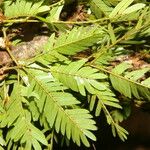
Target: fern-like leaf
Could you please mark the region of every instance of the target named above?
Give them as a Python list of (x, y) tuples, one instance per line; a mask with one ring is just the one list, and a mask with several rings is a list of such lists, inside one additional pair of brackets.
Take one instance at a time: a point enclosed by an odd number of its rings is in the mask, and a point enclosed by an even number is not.
[[(137, 99), (141, 99), (141, 96), (146, 99), (149, 100), (150, 100), (150, 91), (149, 87), (145, 85), (138, 82), (139, 79), (144, 76), (144, 74), (150, 70), (150, 68), (143, 68), (143, 69), (130, 72), (125, 71), (132, 66), (126, 63), (123, 63), (121, 64), (117, 66), (113, 69), (111, 74), (110, 75), (111, 82), (114, 88), (121, 93), (130, 98), (132, 97), (132, 95), (136, 97)], [(125, 74), (127, 75), (122, 75)]]
[[(49, 63), (57, 61), (57, 60), (62, 61), (69, 59), (62, 55), (61, 54), (69, 55), (73, 55), (77, 53), (87, 49), (90, 45), (91, 46), (101, 40), (102, 37), (104, 33), (104, 31), (97, 26), (93, 26), (95, 27), (81, 27), (77, 28), (77, 27), (74, 28), (70, 31), (63, 33), (57, 38), (55, 38), (55, 34), (52, 34), (49, 39), (46, 45), (45, 44), (45, 49), (41, 54), (36, 57), (32, 59), (32, 62), (35, 61), (37, 61), (43, 64), (49, 64)], [(30, 63), (31, 61), (31, 60), (29, 60)]]
[(17, 88), (21, 88), (15, 84), (16, 85), (16, 89), (15, 87), (10, 97), (7, 97), (8, 100), (5, 106), (5, 108), (6, 106), (5, 111), (2, 116), (1, 125), (3, 127), (8, 126), (8, 127), (12, 126), (15, 121), (20, 117), (23, 117), (24, 116), (23, 111), (22, 102), (22, 98), (20, 95), (18, 98), (18, 94), (20, 94), (20, 91), (19, 93)]
[[(33, 125), (31, 123), (31, 118), (30, 114), (27, 109), (24, 108), (23, 105), (24, 98), (21, 93), (22, 89), (22, 86), (16, 83), (11, 94), (8, 102), (6, 105), (6, 112), (5, 112), (1, 121), (1, 127), (6, 127), (6, 126), (10, 129), (7, 133), (6, 140), (7, 145), (9, 142), (9, 145), (12, 149), (13, 145), (10, 143), (15, 142), (19, 142), (20, 144), (24, 144), (26, 149), (31, 149), (32, 146), (36, 149), (42, 150), (41, 145), (38, 143), (40, 142), (45, 145), (47, 145), (47, 141), (43, 133)], [(20, 89), (19, 93), (18, 90), (18, 89)]]
[(35, 150), (39, 149), (37, 150), (42, 150), (42, 148), (40, 144), (38, 143), (40, 142), (45, 145), (47, 145), (47, 141), (44, 135), (40, 130), (35, 127), (27, 120), (25, 119), (27, 118), (20, 118), (14, 125), (16, 126), (10, 130), (9, 134), (7, 134), (7, 141), (12, 140), (15, 142), (21, 140), (20, 142), (21, 144), (25, 144), (25, 149), (31, 149), (32, 147), (32, 145)]
[(41, 0), (37, 2), (37, 0), (35, 3), (31, 1), (21, 0), (17, 0), (14, 2), (10, 1), (12, 0), (6, 0), (8, 1), (4, 2), (5, 12), (5, 16), (9, 18), (27, 17), (31, 17), (37, 15), (37, 14), (43, 12), (41, 13), (48, 11), (49, 9), (49, 8), (46, 4), (45, 6), (41, 4), (43, 4), (43, 0), (42, 2)]
[[(46, 119), (50, 127), (55, 127), (55, 128), (57, 132), (61, 131), (62, 134), (67, 136), (68, 139), (72, 138), (74, 142), (80, 146), (80, 141), (81, 141), (87, 146), (89, 146), (89, 141), (88, 143), (87, 137), (88, 137), (93, 140), (96, 140), (95, 135), (88, 130), (96, 130), (95, 121), (92, 120), (92, 117), (87, 110), (78, 108), (72, 108), (76, 106), (75, 105), (81, 103), (74, 98), (71, 94), (65, 92), (66, 87), (65, 87), (51, 76), (51, 74), (45, 73), (41, 71), (36, 72), (35, 70), (29, 69), (31, 70), (26, 70), (29, 76), (30, 80), (30, 85), (28, 93), (29, 98), (31, 93), (31, 96), (33, 92), (36, 93), (37, 100), (35, 101), (40, 112)], [(82, 122), (86, 122), (86, 126), (84, 123)]]
[(132, 4), (134, 0), (123, 0), (119, 3), (118, 4), (109, 15), (110, 18), (113, 18), (117, 16), (118, 14), (118, 16), (121, 15), (129, 14), (137, 11), (146, 6), (146, 5), (142, 3), (138, 3), (131, 6), (129, 5)]
[(90, 110), (93, 111), (93, 110), (95, 111), (95, 115), (98, 116), (99, 116), (102, 110), (103, 110), (107, 119), (108, 124), (110, 124), (112, 128), (112, 132), (114, 137), (116, 136), (116, 132), (120, 138), (124, 141), (127, 137), (126, 135), (128, 134), (127, 131), (120, 126), (119, 127), (118, 122), (115, 122), (115, 121), (111, 115), (111, 114), (107, 108), (106, 106), (117, 108), (121, 109), (122, 108), (119, 103), (119, 100), (115, 98), (115, 96), (112, 91), (108, 90), (110, 91), (97, 91), (97, 94), (96, 95), (92, 95), (89, 99), (90, 106)]
[(125, 139), (126, 141), (127, 137), (128, 132), (117, 123), (115, 121), (111, 115), (106, 107), (104, 102), (102, 101), (100, 101), (101, 107), (105, 114), (107, 121), (108, 124), (111, 125), (113, 136), (116, 137), (116, 133), (117, 134), (123, 142)]
[[(96, 26), (92, 27), (92, 26), (90, 27), (78, 27), (80, 28), (75, 27), (70, 31), (69, 31), (66, 33), (62, 33), (56, 40), (53, 44), (53, 48), (50, 50), (54, 50), (62, 54), (69, 55), (73, 55), (77, 53), (87, 49), (90, 45), (91, 46), (101, 40), (102, 40), (102, 38), (105, 33), (100, 27)], [(49, 44), (51, 45), (51, 41), (48, 42), (50, 42)]]
[(93, 111), (95, 107), (95, 115), (98, 116), (100, 115), (102, 109), (102, 105), (101, 103), (102, 101), (104, 105), (112, 107), (121, 109), (122, 108), (119, 103), (119, 101), (116, 97), (115, 99), (115, 95), (112, 91), (108, 90), (106, 91), (97, 91), (96, 95), (91, 95), (93, 96), (89, 99), (90, 107), (90, 111)]
[(116, 16), (118, 14), (123, 14), (121, 13), (125, 11), (125, 9), (135, 0), (123, 0), (119, 3), (118, 4), (113, 10), (110, 14), (109, 17), (112, 18)]
[(107, 84), (104, 82), (99, 82), (96, 80), (102, 80), (107, 78), (107, 76), (105, 74), (101, 73), (98, 72), (98, 70), (90, 67), (83, 67), (84, 63), (85, 65), (85, 60), (81, 60), (76, 62), (71, 62), (71, 63), (67, 65), (63, 65), (52, 67), (51, 70), (52, 74), (61, 82), (69, 88), (77, 92), (80, 92), (84, 97), (86, 94), (86, 90), (90, 93), (94, 94), (95, 93), (95, 89), (99, 90), (103, 90), (102, 91), (107, 89)]
[(113, 10), (112, 7), (108, 6), (103, 0), (92, 0), (90, 4), (91, 8), (92, 12), (93, 11), (97, 18), (98, 18), (102, 17), (103, 13), (105, 16), (108, 16), (111, 11)]
[(48, 41), (43, 47), (43, 52), (35, 57), (30, 59), (25, 62), (26, 63), (28, 63), (29, 64), (34, 62), (35, 61), (39, 63), (44, 65), (44, 66), (54, 62), (68, 60), (68, 58), (59, 53), (53, 49), (53, 48), (55, 41), (55, 34), (52, 34), (48, 40)]

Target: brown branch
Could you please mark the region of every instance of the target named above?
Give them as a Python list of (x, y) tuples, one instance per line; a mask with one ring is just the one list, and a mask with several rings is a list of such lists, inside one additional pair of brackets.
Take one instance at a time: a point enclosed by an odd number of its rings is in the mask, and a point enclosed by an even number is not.
[[(10, 47), (11, 51), (11, 53), (16, 60), (19, 61), (25, 60), (33, 57), (38, 53), (41, 53), (43, 51), (42, 47), (48, 40), (48, 36), (44, 36), (45, 35), (41, 36), (38, 36), (34, 37), (32, 41), (26, 42), (24, 42), (16, 46), (12, 46)], [(10, 65), (13, 61), (10, 56), (6, 50), (0, 50), (0, 66), (3, 66), (7, 64), (8, 65)]]

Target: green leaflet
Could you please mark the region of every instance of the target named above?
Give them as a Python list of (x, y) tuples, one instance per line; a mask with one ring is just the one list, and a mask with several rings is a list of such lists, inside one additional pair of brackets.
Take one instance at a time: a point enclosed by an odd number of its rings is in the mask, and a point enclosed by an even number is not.
[(132, 67), (129, 63), (122, 63), (118, 65), (112, 70), (114, 73), (120, 74), (119, 75), (126, 71), (128, 69)]
[(49, 22), (58, 21), (60, 16), (61, 10), (62, 12), (63, 5), (55, 7), (53, 7), (50, 11), (50, 13), (48, 17), (46, 18), (47, 22)]
[(109, 15), (110, 18), (113, 18), (117, 16), (118, 15), (126, 15), (137, 11), (145, 7), (146, 5), (142, 3), (138, 3), (133, 5), (129, 7), (129, 5), (134, 1), (132, 0), (122, 0), (113, 10)]
[(145, 80), (141, 82), (142, 84), (150, 88), (150, 77)]
[[(131, 92), (131, 88), (129, 82), (125, 80), (123, 80), (119, 78), (112, 75), (110, 75), (111, 82), (114, 88), (118, 90), (121, 94), (123, 94), (128, 97), (131, 98), (132, 93)], [(137, 95), (135, 96), (139, 98), (139, 95)]]
[(118, 135), (122, 141), (125, 141), (127, 138), (128, 132), (123, 128), (119, 125), (115, 123), (116, 124), (112, 125), (112, 132), (114, 137), (116, 137), (116, 131)]
[(52, 30), (57, 31), (58, 28), (61, 32), (62, 31), (66, 32), (66, 30), (70, 28), (66, 25), (64, 24), (60, 24), (56, 22), (59, 21), (61, 12), (62, 12), (63, 6), (64, 6), (63, 3), (61, 4), (54, 7), (52, 7), (52, 8), (49, 12), (48, 16), (46, 18), (36, 17), (39, 18), (41, 20), (42, 20), (47, 23), (48, 27)]
[(0, 146), (1, 144), (0, 148), (3, 150), (1, 146), (6, 146), (6, 141), (4, 139), (3, 134), (2, 136), (3, 133), (1, 129), (0, 132)]
[(116, 39), (113, 27), (112, 26), (110, 22), (108, 25), (108, 32), (110, 36), (112, 43), (115, 43), (116, 41)]
[(145, 7), (146, 5), (142, 3), (139, 3), (135, 4), (127, 8), (122, 14), (129, 14), (133, 12), (137, 11)]
[(130, 72), (129, 72), (124, 76), (134, 81), (139, 81), (137, 80), (141, 78), (144, 77), (144, 74), (150, 71), (150, 68), (143, 68), (141, 69)]
[(122, 0), (113, 10), (109, 15), (110, 18), (114, 18), (116, 15), (121, 14), (126, 10), (126, 8), (135, 0)]
[(93, 11), (97, 18), (101, 18), (103, 14), (107, 16), (108, 16), (111, 11), (112, 11), (112, 7), (108, 6), (103, 0), (93, 0), (90, 2), (91, 10)]

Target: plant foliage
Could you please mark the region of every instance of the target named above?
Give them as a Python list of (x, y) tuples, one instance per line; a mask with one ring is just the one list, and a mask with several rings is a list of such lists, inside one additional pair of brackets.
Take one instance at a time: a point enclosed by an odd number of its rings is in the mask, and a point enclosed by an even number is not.
[[(125, 108), (121, 100), (125, 101), (127, 99), (148, 102), (150, 101), (150, 76), (149, 78), (150, 69), (147, 58), (149, 50), (150, 24), (150, 2), (143, 0), (139, 1), (129, 0), (116, 1), (110, 0), (98, 0), (80, 1), (76, 4), (70, 0), (59, 0), (55, 1), (41, 0), (6, 0), (0, 2), (0, 25), (2, 38), (4, 39), (5, 46), (0, 46), (0, 149), (17, 149), (32, 150), (53, 149), (53, 146), (61, 136), (67, 141), (73, 142), (79, 146), (83, 145), (90, 147), (91, 143), (96, 140), (95, 132), (99, 126), (96, 122), (93, 116), (100, 117), (103, 110), (107, 123), (111, 126), (113, 137), (119, 136), (122, 141), (127, 139), (128, 132), (119, 124), (126, 116), (122, 113), (118, 113)], [(36, 55), (32, 56), (32, 51), (28, 50), (29, 54), (23, 53), (23, 46), (22, 51), (23, 55), (27, 55), (28, 59), (22, 60), (17, 54), (17, 42), (21, 40), (17, 35), (13, 36), (14, 29), (19, 30), (18, 35), (20, 34), (20, 28), (26, 31), (26, 24), (32, 24), (33, 30), (37, 28), (35, 23), (40, 24), (41, 29), (39, 34), (48, 35), (48, 39), (43, 46), (36, 50)], [(135, 67), (136, 60), (122, 60), (116, 61), (119, 58), (132, 54), (138, 53), (143, 54), (146, 59), (140, 67)], [(76, 19), (76, 12), (70, 17), (69, 6), (74, 4), (77, 12), (79, 6), (84, 5), (86, 14), (83, 19)], [(62, 14), (68, 13), (68, 18), (63, 20)], [(7, 42), (9, 38), (12, 43), (11, 47)], [(9, 55), (10, 63), (5, 63)], [(8, 53), (4, 58), (4, 50)], [(13, 52), (10, 47), (16, 48)], [(46, 33), (42, 30), (46, 28)], [(31, 34), (27, 29), (27, 34)]]

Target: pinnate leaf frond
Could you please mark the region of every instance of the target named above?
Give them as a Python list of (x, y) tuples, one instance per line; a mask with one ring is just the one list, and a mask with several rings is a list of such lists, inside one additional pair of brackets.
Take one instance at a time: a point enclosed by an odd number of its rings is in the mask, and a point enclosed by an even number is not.
[(25, 144), (25, 149), (31, 149), (32, 147), (36, 150), (36, 149), (41, 150), (42, 150), (42, 148), (39, 142), (40, 142), (45, 145), (47, 145), (48, 144), (46, 139), (43, 133), (39, 129), (34, 126), (25, 118), (22, 118), (18, 119), (16, 123), (13, 125), (15, 125), (14, 128), (12, 128), (7, 136), (7, 140), (10, 141), (8, 140), (13, 140), (15, 142), (19, 141), (19, 139), (21, 144)]
[[(102, 28), (99, 27), (95, 25), (96, 26), (86, 27), (75, 27), (70, 31), (62, 33), (56, 40), (49, 41), (49, 44), (51, 48), (49, 49), (51, 54), (51, 52), (52, 50), (57, 51), (59, 53), (67, 55), (73, 55), (77, 53), (87, 49), (90, 45), (91, 46), (101, 40), (102, 40), (102, 35), (103, 37), (105, 33)], [(51, 46), (52, 44), (53, 42), (53, 47)]]
[(27, 17), (31, 17), (32, 15), (32, 17), (38, 14), (39, 13), (44, 12), (49, 10), (49, 7), (45, 5), (45, 6), (41, 4), (43, 4), (43, 0), (42, 2), (41, 0), (37, 2), (36, 0), (36, 2), (23, 0), (16, 0), (16, 1), (12, 3), (12, 1), (10, 0), (6, 0), (8, 1), (4, 2), (5, 12), (5, 16), (9, 18)]
[[(41, 142), (43, 145), (47, 145), (47, 141), (43, 133), (31, 123), (31, 116), (29, 112), (26, 108), (23, 107), (23, 102), (24, 98), (21, 93), (22, 89), (22, 86), (19, 84), (15, 84), (15, 86), (12, 92), (9, 100), (7, 104), (6, 105), (6, 113), (5, 111), (1, 122), (1, 126), (4, 127), (10, 127), (10, 129), (7, 134), (6, 137), (6, 142), (10, 144), (11, 146), (11, 143), (20, 141), (20, 144), (24, 144), (26, 149), (31, 149), (33, 146), (35, 150), (36, 149), (42, 150), (42, 148), (40, 144)], [(20, 91), (17, 90), (20, 89)]]
[[(89, 111), (84, 109), (78, 108), (76, 108), (76, 104), (77, 104), (81, 103), (72, 95), (66, 92), (65, 93), (66, 86), (65, 88), (62, 84), (55, 80), (51, 74), (38, 71), (38, 72), (35, 71), (31, 69), (30, 70), (26, 70), (28, 74), (30, 81), (30, 85), (28, 93), (28, 96), (32, 95), (32, 92), (36, 93), (39, 96), (36, 96), (36, 101), (35, 101), (40, 112), (46, 119), (48, 123), (51, 128), (53, 127), (55, 128), (57, 132), (61, 132), (62, 134), (67, 136), (68, 139), (72, 138), (73, 141), (80, 146), (80, 141), (81, 141), (87, 146), (89, 146), (89, 141), (88, 143), (87, 137), (93, 140), (97, 140), (96, 139), (94, 135), (90, 130), (96, 130), (95, 121), (93, 121), (92, 117), (89, 113)], [(86, 125), (82, 123), (86, 121)]]
[(83, 95), (85, 96), (86, 92), (86, 90), (90, 93), (94, 94), (95, 93), (95, 89), (100, 90), (106, 90), (107, 88), (107, 84), (104, 82), (98, 82), (98, 80), (102, 80), (107, 78), (107, 76), (103, 73), (98, 72), (98, 70), (90, 67), (84, 67), (83, 65), (85, 64), (85, 60), (81, 60), (76, 62), (71, 62), (71, 63), (67, 65), (63, 65), (52, 67), (51, 70), (52, 74), (61, 82), (66, 86), (77, 92), (79, 92)]
[[(141, 97), (146, 98), (144, 99), (150, 100), (150, 89), (147, 85), (147, 84), (148, 83), (144, 84), (146, 82), (142, 81), (141, 83), (139, 82), (142, 77), (144, 77), (144, 74), (150, 71), (150, 68), (145, 68), (134, 71), (132, 71), (128, 72), (128, 69), (131, 68), (131, 65), (127, 63), (123, 63), (117, 66), (113, 69), (111, 74), (110, 75), (110, 79), (112, 84), (115, 89), (126, 96), (130, 98), (133, 96), (137, 98), (137, 99), (141, 99)], [(147, 80), (149, 83), (148, 79), (144, 79)]]

